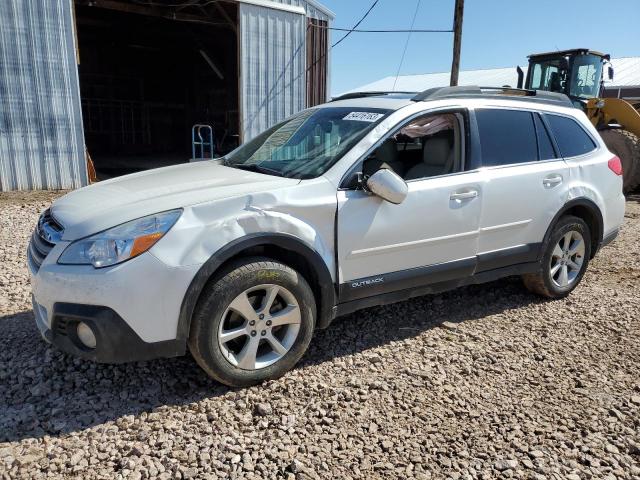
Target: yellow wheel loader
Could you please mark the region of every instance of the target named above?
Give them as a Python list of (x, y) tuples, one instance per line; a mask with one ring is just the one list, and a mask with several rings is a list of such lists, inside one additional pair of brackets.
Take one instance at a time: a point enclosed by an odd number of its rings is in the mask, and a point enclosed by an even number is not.
[[(526, 89), (551, 91), (565, 94), (570, 97), (576, 107), (582, 108), (601, 135), (609, 149), (620, 158), (623, 166), (623, 188), (626, 193), (640, 184), (640, 110), (640, 104), (633, 105), (623, 99), (602, 97), (604, 81), (603, 73), (606, 65), (609, 80), (612, 80), (614, 74), (609, 55), (586, 49), (569, 50), (535, 54), (528, 56), (529, 64), (524, 85)], [(524, 72), (518, 66), (518, 87), (523, 88)]]

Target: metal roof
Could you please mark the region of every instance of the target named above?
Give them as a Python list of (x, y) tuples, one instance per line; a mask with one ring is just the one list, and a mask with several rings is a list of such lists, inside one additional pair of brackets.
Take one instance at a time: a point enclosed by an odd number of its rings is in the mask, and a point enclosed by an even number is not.
[[(517, 78), (516, 67), (461, 71), (459, 75), (459, 85), (464, 86), (480, 85), (487, 86), (517, 86)], [(607, 87), (614, 88), (632, 86), (640, 86), (640, 57), (623, 57), (610, 60), (615, 72), (613, 81), (604, 81)], [(400, 91), (421, 91), (431, 88), (449, 85), (450, 77), (450, 72), (413, 75), (406, 75), (398, 77), (395, 90)], [(393, 91), (395, 76), (390, 76), (377, 81), (343, 93), (370, 91)]]
[(299, 8), (305, 10), (307, 16), (324, 20), (331, 21), (335, 18), (335, 14), (329, 9), (318, 1), (316, 0), (234, 0), (241, 3), (247, 3), (265, 7), (278, 8), (288, 8), (295, 9)]
[(629, 86), (640, 86), (640, 57), (624, 57), (622, 58), (612, 59), (611, 62), (614, 69), (614, 81), (605, 81), (605, 86), (615, 88)]
[(307, 0), (307, 3), (323, 13), (328, 16), (330, 20), (334, 20), (336, 16), (334, 12), (318, 1), (314, 0)]

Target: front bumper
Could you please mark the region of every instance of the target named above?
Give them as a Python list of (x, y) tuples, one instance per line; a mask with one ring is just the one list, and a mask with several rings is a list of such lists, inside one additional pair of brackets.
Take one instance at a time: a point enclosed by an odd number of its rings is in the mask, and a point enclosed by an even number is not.
[[(28, 257), (33, 295), (33, 306), (37, 324), (43, 338), (65, 352), (98, 362), (117, 363), (183, 355), (186, 350), (186, 338), (178, 332), (180, 309), (186, 291), (197, 270), (197, 265), (186, 267), (170, 267), (148, 252), (122, 264), (101, 269), (80, 265), (59, 265), (55, 262), (66, 246), (65, 241), (55, 245), (39, 267)], [(96, 349), (87, 349), (76, 335), (78, 322), (84, 322), (91, 328), (97, 339)]]
[[(115, 364), (159, 358), (179, 356), (185, 354), (185, 341), (177, 339), (150, 343), (143, 341), (129, 325), (113, 310), (108, 307), (65, 303), (55, 303), (51, 313), (52, 323), (51, 329), (47, 326), (44, 309), (34, 300), (34, 313), (37, 325), (43, 338), (64, 352), (86, 359), (102, 363), (111, 363)], [(88, 348), (79, 339), (77, 333), (77, 326), (81, 321), (90, 327), (96, 338), (96, 348)]]

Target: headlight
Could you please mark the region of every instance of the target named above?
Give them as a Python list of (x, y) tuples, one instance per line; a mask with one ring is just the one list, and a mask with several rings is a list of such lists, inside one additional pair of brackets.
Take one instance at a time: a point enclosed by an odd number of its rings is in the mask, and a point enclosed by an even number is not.
[(135, 257), (147, 251), (167, 233), (176, 222), (182, 213), (182, 210), (174, 210), (137, 219), (83, 239), (75, 241), (68, 246), (58, 260), (58, 264), (87, 265), (91, 264), (97, 268), (111, 266)]

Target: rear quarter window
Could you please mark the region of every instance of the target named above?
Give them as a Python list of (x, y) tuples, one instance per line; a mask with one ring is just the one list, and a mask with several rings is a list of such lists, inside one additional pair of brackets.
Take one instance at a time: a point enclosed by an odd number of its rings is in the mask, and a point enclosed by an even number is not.
[(561, 155), (566, 158), (583, 155), (593, 151), (597, 148), (596, 144), (579, 123), (572, 118), (550, 114), (544, 114), (546, 118), (557, 143)]

